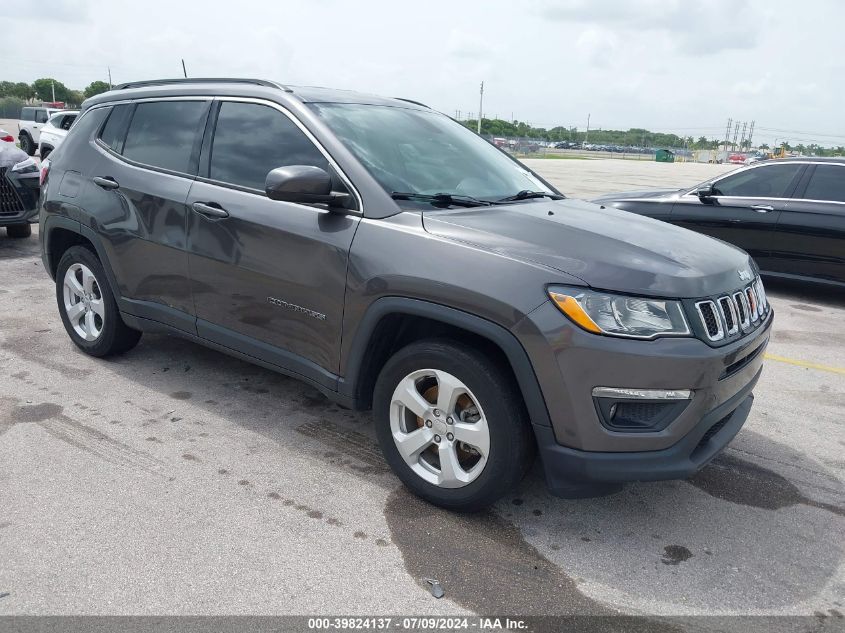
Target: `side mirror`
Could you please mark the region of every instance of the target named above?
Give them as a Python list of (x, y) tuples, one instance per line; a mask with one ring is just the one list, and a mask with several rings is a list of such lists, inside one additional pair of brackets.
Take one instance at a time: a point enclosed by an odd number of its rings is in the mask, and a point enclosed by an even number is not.
[(707, 199), (712, 197), (715, 195), (714, 188), (712, 183), (708, 183), (698, 188), (696, 192), (699, 199)]
[(269, 172), (265, 180), (265, 191), (268, 197), (274, 200), (303, 203), (325, 203), (331, 205), (339, 204), (349, 196), (345, 193), (333, 192), (331, 176), (324, 170), (316, 166), (300, 165), (293, 165), (277, 168)]

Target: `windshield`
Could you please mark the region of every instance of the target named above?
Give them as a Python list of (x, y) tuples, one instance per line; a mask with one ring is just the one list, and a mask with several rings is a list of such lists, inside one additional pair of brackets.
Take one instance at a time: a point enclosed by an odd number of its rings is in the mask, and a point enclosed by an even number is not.
[[(526, 191), (552, 192), (539, 179), (481, 138), (460, 124), (439, 113), (398, 107), (357, 104), (309, 104), (312, 108), (361, 162), (388, 193), (403, 192), (418, 194), (451, 194), (491, 201)], [(403, 204), (420, 204), (419, 200), (403, 200)]]

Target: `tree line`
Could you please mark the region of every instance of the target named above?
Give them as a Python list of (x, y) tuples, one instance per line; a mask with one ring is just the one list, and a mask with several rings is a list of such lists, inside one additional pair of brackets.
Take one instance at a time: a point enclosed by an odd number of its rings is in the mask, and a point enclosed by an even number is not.
[[(570, 141), (574, 142), (627, 147), (685, 148), (693, 150), (711, 150), (720, 149), (725, 141), (721, 139), (709, 139), (703, 136), (697, 138), (669, 133), (655, 132), (639, 128), (633, 128), (626, 130), (612, 130), (592, 129), (588, 132), (574, 127), (557, 126), (552, 128), (534, 127), (525, 122), (482, 118), (481, 125), (481, 134), (489, 137), (522, 138), (555, 142)], [(787, 152), (795, 151), (814, 154), (820, 156), (845, 154), (845, 146), (826, 148), (814, 143), (793, 145), (785, 140), (779, 147), (783, 146)], [(460, 122), (473, 131), (477, 130), (478, 121), (471, 119)], [(742, 140), (737, 143), (738, 150), (750, 149), (751, 143), (747, 140)], [(770, 150), (769, 144), (761, 144), (759, 149)]]
[(62, 82), (53, 78), (39, 78), (30, 84), (23, 82), (0, 81), (0, 98), (16, 98), (24, 101), (35, 100), (48, 102), (56, 100), (77, 106), (85, 99), (109, 90), (109, 83), (102, 81), (94, 81), (82, 90), (76, 90), (69, 88)]
[(92, 82), (82, 90), (73, 90), (60, 81), (50, 77), (37, 79), (31, 83), (6, 81), (0, 81), (0, 118), (18, 118), (20, 110), (26, 103), (34, 101), (47, 102), (57, 101), (63, 102), (70, 107), (78, 107), (85, 99), (109, 90), (110, 86), (107, 82), (101, 81)]

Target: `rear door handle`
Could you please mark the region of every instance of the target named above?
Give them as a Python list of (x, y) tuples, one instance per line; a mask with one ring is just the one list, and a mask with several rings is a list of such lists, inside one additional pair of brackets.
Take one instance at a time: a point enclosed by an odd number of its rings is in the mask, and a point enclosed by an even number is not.
[(95, 184), (104, 189), (109, 190), (113, 190), (119, 188), (120, 184), (110, 177), (93, 177), (92, 179)]
[(218, 219), (229, 217), (229, 213), (224, 209), (214, 203), (210, 203), (194, 202), (192, 205), (192, 209), (197, 213), (209, 218)]
[(752, 205), (751, 209), (759, 213), (766, 213), (774, 211), (774, 207), (769, 205)]

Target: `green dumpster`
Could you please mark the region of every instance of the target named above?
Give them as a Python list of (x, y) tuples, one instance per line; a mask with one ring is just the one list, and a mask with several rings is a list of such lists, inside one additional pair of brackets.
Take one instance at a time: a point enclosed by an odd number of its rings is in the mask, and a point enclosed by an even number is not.
[(655, 154), (655, 161), (659, 162), (674, 163), (674, 153), (667, 149), (658, 149)]

